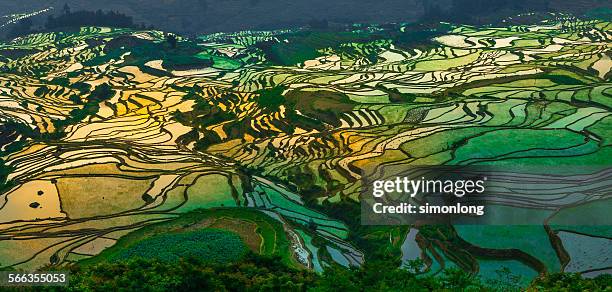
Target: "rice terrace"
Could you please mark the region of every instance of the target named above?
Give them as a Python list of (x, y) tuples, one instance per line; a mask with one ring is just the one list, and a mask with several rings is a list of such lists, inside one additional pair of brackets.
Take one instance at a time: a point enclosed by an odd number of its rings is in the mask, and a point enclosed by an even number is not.
[[(610, 203), (612, 140), (612, 21), (561, 14), (521, 15), (529, 22), (488, 25), (469, 25), (441, 22), (425, 26), (408, 23), (354, 24), (326, 30), (299, 28), (210, 33), (190, 37), (147, 28), (85, 26), (70, 30), (52, 30), (24, 35), (0, 43), (0, 266), (5, 269), (29, 270), (155, 256), (170, 262), (182, 256), (198, 256), (221, 264), (250, 252), (263, 255), (278, 255), (287, 266), (319, 272), (332, 265), (359, 266), (383, 251), (396, 257), (406, 266), (414, 260), (422, 261), (422, 274), (435, 275), (453, 267), (487, 279), (508, 267), (525, 286), (542, 272), (578, 272), (591, 277), (612, 272), (611, 228), (591, 225), (578, 214), (608, 217)], [(359, 218), (359, 200), (365, 177), (390, 175), (401, 168), (426, 165), (467, 166), (549, 166), (547, 185), (553, 189), (577, 187), (567, 175), (587, 176), (604, 194), (597, 196), (568, 197), (552, 194), (536, 197), (508, 192), (509, 198), (500, 197), (497, 212), (504, 213), (505, 199), (529, 208), (541, 225), (511, 226), (457, 225), (363, 226)], [(587, 173), (581, 172), (584, 166), (601, 169)], [(1, 24), (20, 15), (0, 18)]]

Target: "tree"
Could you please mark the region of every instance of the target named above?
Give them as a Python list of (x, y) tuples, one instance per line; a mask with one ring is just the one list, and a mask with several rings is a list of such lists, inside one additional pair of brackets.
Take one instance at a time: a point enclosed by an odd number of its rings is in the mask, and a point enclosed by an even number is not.
[(132, 17), (112, 11), (106, 12), (99, 10), (95, 12), (91, 11), (77, 11), (73, 12), (65, 5), (62, 14), (56, 17), (50, 15), (47, 20), (45, 26), (47, 29), (51, 29), (71, 27), (92, 26), (130, 27), (135, 27)]
[(172, 34), (168, 33), (170, 34), (166, 34), (166, 40), (170, 46), (173, 49), (177, 47), (177, 36), (174, 34)]
[(287, 87), (282, 86), (278, 86), (270, 89), (264, 89), (258, 90), (254, 93), (260, 94), (256, 99), (257, 104), (264, 108), (274, 111), (278, 110), (280, 106), (286, 102), (285, 98), (282, 94)]
[[(195, 258), (185, 258), (173, 263), (150, 259), (139, 258), (120, 262), (104, 262), (89, 266), (73, 265), (69, 267), (71, 275), (69, 286), (59, 291), (97, 291), (116, 290), (119, 286), (122, 291), (294, 291), (455, 291), (503, 291), (516, 290), (516, 286), (491, 286), (484, 283), (478, 277), (458, 269), (450, 269), (437, 276), (418, 274), (399, 267), (400, 261), (384, 255), (367, 261), (360, 267), (347, 268), (332, 263), (320, 275), (310, 271), (286, 266), (278, 256), (264, 256), (250, 253), (232, 263), (218, 264), (208, 262)], [(601, 275), (593, 279), (585, 279), (578, 274), (566, 273), (542, 275), (527, 287), (523, 287), (528, 291), (609, 291), (612, 281), (612, 275)], [(56, 287), (43, 287), (35, 291), (57, 291)]]

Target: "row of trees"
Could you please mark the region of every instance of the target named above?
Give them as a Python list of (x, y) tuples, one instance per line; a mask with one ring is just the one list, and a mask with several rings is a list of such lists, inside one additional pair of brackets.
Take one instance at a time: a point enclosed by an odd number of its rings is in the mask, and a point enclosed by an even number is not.
[(43, 27), (35, 27), (31, 18), (26, 18), (21, 20), (12, 26), (11, 30), (7, 33), (7, 37), (11, 39), (20, 36), (45, 30), (50, 30), (88, 26), (98, 26), (121, 27), (138, 28), (143, 29), (147, 28), (142, 24), (138, 25), (134, 23), (132, 17), (115, 11), (104, 11), (100, 10), (94, 11), (88, 11), (82, 10), (73, 12), (70, 7), (66, 4), (59, 15), (49, 15)]
[[(448, 270), (438, 276), (420, 276), (408, 269), (397, 269), (399, 261), (384, 257), (366, 262), (362, 267), (348, 269), (337, 266), (328, 267), (321, 275), (305, 270), (290, 268), (282, 264), (280, 258), (249, 254), (240, 261), (228, 264), (212, 264), (194, 259), (182, 260), (177, 263), (166, 263), (149, 259), (138, 259), (120, 263), (105, 263), (87, 267), (73, 266), (68, 287), (60, 288), (54, 287), (45, 289), (55, 291), (113, 291), (119, 289), (123, 291), (350, 291), (498, 291), (519, 290), (517, 286), (484, 281), (460, 270)], [(612, 288), (612, 275), (605, 275), (592, 279), (585, 279), (576, 274), (553, 274), (538, 278), (527, 289), (533, 291), (601, 291)]]
[(70, 27), (93, 26), (129, 27), (134, 27), (133, 18), (117, 12), (111, 11), (105, 12), (101, 10), (94, 11), (79, 11), (66, 13), (58, 16), (49, 15), (45, 27), (48, 29), (52, 29)]
[(69, 6), (65, 4), (60, 15), (58, 16), (51, 15), (49, 16), (45, 25), (46, 29), (52, 29), (70, 27), (93, 26), (129, 27), (135, 27), (132, 17), (118, 12), (110, 11), (105, 12), (101, 10), (93, 11), (88, 11), (82, 10), (73, 12)]

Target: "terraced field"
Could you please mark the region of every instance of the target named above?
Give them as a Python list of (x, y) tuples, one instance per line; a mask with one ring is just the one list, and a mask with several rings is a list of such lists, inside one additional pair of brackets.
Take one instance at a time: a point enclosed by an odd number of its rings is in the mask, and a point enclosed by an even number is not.
[[(0, 107), (3, 191), (0, 212), (0, 266), (27, 269), (98, 259), (94, 256), (118, 251), (113, 246), (175, 221), (198, 209), (225, 212), (230, 208), (251, 208), (282, 226), (281, 235), (290, 247), (284, 254), (295, 264), (318, 270), (330, 264), (359, 265), (382, 250), (407, 260), (423, 259), (426, 272), (435, 273), (446, 267), (457, 266), (485, 276), (506, 266), (528, 279), (544, 271), (606, 272), (612, 267), (612, 259), (585, 252), (605, 248), (611, 239), (609, 226), (579, 227), (567, 221), (582, 208), (604, 211), (610, 200), (610, 158), (612, 23), (557, 15), (540, 24), (505, 27), (476, 27), (445, 24), (416, 31), (412, 25), (354, 26), (338, 32), (287, 30), (212, 34), (189, 39), (157, 32), (87, 26), (76, 32), (53, 32), (28, 35), (0, 45)], [(560, 186), (572, 176), (588, 175), (601, 182), (602, 195), (568, 202), (560, 192), (543, 197), (511, 192), (499, 198), (501, 212), (519, 197), (542, 213), (542, 226), (419, 226), (391, 228), (359, 226), (358, 203), (364, 177), (388, 176), (414, 165), (547, 166), (553, 174), (567, 176), (548, 182)], [(271, 222), (247, 219), (254, 228), (232, 229), (232, 214), (216, 227), (236, 232), (252, 250), (255, 226)], [(259, 253), (268, 253), (264, 237)], [(582, 172), (585, 165), (598, 171)]]

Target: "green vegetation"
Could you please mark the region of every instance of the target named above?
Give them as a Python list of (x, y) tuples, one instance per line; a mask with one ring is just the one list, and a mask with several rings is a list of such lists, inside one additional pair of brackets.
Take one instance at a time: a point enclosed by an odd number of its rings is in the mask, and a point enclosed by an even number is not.
[(73, 13), (66, 3), (63, 8), (63, 13), (56, 17), (52, 15), (49, 16), (45, 25), (46, 29), (72, 28), (76, 28), (84, 26), (100, 26), (123, 27), (135, 27), (131, 17), (112, 11), (104, 12), (100, 10), (96, 11), (74, 11)]
[[(458, 269), (447, 270), (439, 276), (421, 276), (405, 269), (397, 269), (393, 260), (383, 258), (358, 268), (347, 269), (339, 266), (328, 267), (321, 275), (308, 271), (285, 267), (278, 258), (258, 256), (254, 254), (249, 254), (243, 258), (234, 262), (225, 264), (216, 264), (192, 258), (173, 263), (162, 262), (154, 259), (140, 259), (114, 263), (104, 263), (88, 267), (70, 266), (71, 276), (68, 287), (55, 287), (37, 288), (37, 291), (106, 291), (120, 289), (124, 291), (192, 291), (196, 290), (217, 291), (385, 291), (519, 291), (515, 286), (506, 286), (504, 280), (485, 282)], [(577, 274), (553, 274), (539, 277), (526, 290), (533, 291), (606, 291), (612, 288), (612, 275), (602, 275), (592, 279), (586, 279)], [(33, 288), (21, 288), (26, 291)]]
[(175, 49), (177, 46), (178, 40), (176, 35), (174, 34), (169, 34), (171, 33), (167, 34), (166, 35), (166, 41), (170, 46), (171, 48)]
[(4, 194), (4, 192), (8, 191), (10, 188), (14, 186), (14, 185), (13, 181), (7, 180), (7, 176), (13, 171), (13, 168), (7, 165), (6, 165), (4, 160), (0, 158), (0, 194)]
[[(543, 22), (499, 27), (440, 24), (329, 25), (324, 21), (308, 29), (219, 33), (187, 38), (159, 31), (104, 27), (91, 27), (33, 34), (0, 45), (0, 92), (4, 93), (0, 106), (1, 192), (15, 185), (19, 195), (7, 197), (0, 224), (13, 224), (3, 233), (1, 264), (27, 270), (52, 265), (73, 267), (82, 288), (109, 285), (145, 285), (142, 290), (176, 290), (189, 283), (214, 290), (309, 290), (486, 290), (492, 287), (510, 291), (525, 286), (539, 274), (566, 270), (592, 273), (609, 267), (607, 256), (598, 256), (607, 245), (610, 228), (570, 226), (605, 216), (607, 203), (600, 195), (575, 184), (588, 178), (597, 191), (609, 187), (609, 172), (580, 171), (582, 166), (610, 166), (611, 94), (608, 33), (612, 23), (554, 14)], [(500, 217), (530, 217), (538, 222), (528, 226), (442, 225), (362, 226), (359, 201), (369, 176), (389, 177), (418, 165), (553, 166), (544, 174), (528, 172), (547, 181), (545, 193), (539, 187), (509, 179), (496, 196), (501, 204), (487, 209)], [(592, 290), (608, 284), (567, 275), (542, 278), (538, 285), (561, 287), (572, 281)], [(244, 254), (248, 250), (258, 255), (278, 257), (273, 268), (256, 256)], [(88, 278), (99, 267), (117, 273)], [(143, 282), (144, 273), (161, 283)], [(323, 273), (318, 275), (304, 271), (307, 267)], [(423, 265), (409, 263), (418, 258)]]
[(227, 70), (231, 70), (240, 68), (242, 66), (242, 62), (228, 57), (222, 56), (213, 55), (207, 52), (201, 52), (197, 54), (196, 53), (195, 57), (201, 59), (206, 60), (212, 64), (211, 66), (215, 68)]
[(284, 96), (282, 94), (286, 87), (282, 86), (278, 86), (270, 89), (262, 89), (255, 92), (259, 95), (255, 100), (259, 106), (271, 111), (277, 111), (281, 105), (285, 104), (286, 101)]
[[(163, 261), (175, 261), (179, 258), (196, 257), (205, 261), (209, 259), (213, 262), (224, 262), (234, 259), (240, 259), (246, 250), (245, 243), (262, 255), (278, 255), (284, 264), (291, 266), (296, 265), (290, 254), (289, 242), (285, 235), (282, 225), (277, 221), (258, 211), (244, 208), (218, 208), (216, 209), (199, 209), (186, 213), (175, 219), (151, 225), (130, 233), (122, 238), (113, 246), (103, 251), (100, 255), (80, 262), (83, 266), (106, 262), (114, 262), (135, 257), (156, 258)], [(243, 226), (248, 223), (253, 226), (240, 229), (233, 228), (234, 224)], [(225, 222), (227, 226), (215, 222)]]
[(531, 284), (529, 288), (535, 291), (610, 291), (612, 288), (612, 275), (608, 274), (602, 274), (592, 279), (583, 278), (579, 273), (554, 273), (536, 278)]
[(194, 258), (183, 260), (177, 263), (168, 263), (147, 259), (142, 259), (113, 263), (104, 263), (87, 267), (73, 266), (69, 287), (65, 289), (48, 288), (48, 290), (108, 291), (118, 289), (125, 291), (304, 291), (314, 283), (316, 275), (306, 270), (287, 268), (278, 257), (261, 257), (253, 254), (249, 254), (242, 259), (228, 264), (212, 264)]
[(216, 104), (212, 104), (200, 96), (194, 94), (190, 97), (196, 102), (192, 112), (184, 113), (177, 110), (174, 114), (174, 118), (178, 121), (185, 124), (195, 125), (197, 127), (201, 130), (205, 130), (206, 127), (216, 124), (232, 120), (236, 118), (235, 114), (224, 110)]
[(123, 249), (109, 260), (114, 261), (124, 261), (135, 258), (143, 258), (147, 259), (154, 258), (164, 262), (178, 262), (180, 258), (185, 258), (194, 257), (206, 261), (222, 263), (241, 258), (246, 251), (246, 247), (235, 233), (213, 229), (200, 229), (202, 230), (180, 233), (167, 233), (144, 239), (133, 245)]
[(257, 47), (261, 49), (265, 53), (266, 59), (275, 64), (282, 65), (293, 65), (321, 56), (321, 53), (317, 50), (332, 47), (336, 47), (343, 43), (352, 42), (364, 42), (370, 39), (366, 33), (344, 32), (305, 31), (286, 35), (287, 43), (268, 42), (257, 44)]
[[(106, 101), (114, 96), (115, 92), (109, 84), (105, 83), (99, 85), (86, 97), (86, 101), (82, 108), (78, 108), (71, 111), (69, 117), (63, 120), (54, 120), (55, 126), (58, 130), (54, 133), (53, 137), (57, 137), (62, 134), (62, 130), (67, 126), (71, 124), (77, 123), (89, 116), (93, 116), (97, 113), (99, 109), (100, 103)], [(79, 101), (78, 97), (73, 98), (71, 97), (75, 101)]]

